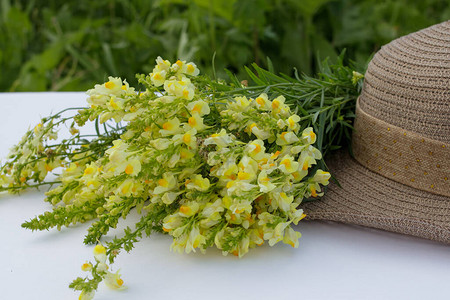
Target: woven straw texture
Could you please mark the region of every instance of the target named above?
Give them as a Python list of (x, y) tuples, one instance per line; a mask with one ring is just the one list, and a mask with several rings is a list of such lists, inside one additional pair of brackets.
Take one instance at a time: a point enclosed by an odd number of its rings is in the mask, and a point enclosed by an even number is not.
[(450, 198), (433, 194), (409, 187), (386, 178), (369, 170), (350, 157), (347, 153), (340, 152), (329, 161), (330, 170), (337, 178), (342, 188), (331, 182), (323, 199), (307, 203), (303, 207), (308, 219), (328, 220), (371, 227), (421, 237), (446, 243), (450, 243)]
[[(343, 188), (331, 183), (323, 199), (314, 202), (306, 203), (303, 207), (309, 219), (329, 220), (372, 227), (421, 237), (450, 244), (450, 198), (446, 196), (450, 188), (448, 163), (450, 139), (450, 20), (396, 40), (386, 45), (375, 55), (366, 72), (364, 86), (359, 102), (360, 109), (374, 120), (378, 120), (384, 131), (377, 134), (371, 133), (372, 137), (387, 136), (390, 129), (385, 128), (387, 123), (398, 129), (400, 134), (414, 133), (414, 138), (444, 146), (443, 154), (436, 158), (435, 166), (446, 167), (439, 170), (435, 178), (442, 181), (439, 194), (423, 188), (427, 185), (431, 189), (432, 180), (421, 186), (425, 182), (422, 177), (414, 178), (405, 185), (405, 180), (383, 177), (383, 165), (370, 163), (371, 158), (360, 149), (371, 149), (373, 145), (359, 143), (355, 161), (346, 153), (340, 152), (327, 161), (331, 171)], [(381, 138), (377, 145), (378, 149), (386, 149), (397, 150), (402, 147), (406, 148), (402, 139)], [(421, 155), (434, 153), (436, 149), (427, 149), (421, 153), (417, 153), (415, 171), (427, 176), (431, 165), (421, 165)], [(383, 163), (389, 163), (392, 173), (405, 167), (403, 159), (392, 159), (387, 156)], [(359, 123), (359, 132), (354, 132), (354, 139), (370, 141), (374, 138), (364, 138), (364, 124)], [(401, 141), (402, 146), (392, 145)], [(414, 156), (415, 152), (412, 148), (410, 154)], [(356, 117), (358, 124), (358, 113)]]
[(372, 171), (398, 182), (405, 184), (418, 189), (445, 196), (450, 197), (450, 145), (442, 142), (423, 137), (414, 132), (408, 131), (375, 118), (365, 113), (360, 107), (358, 101), (356, 112), (357, 118), (354, 126), (354, 130), (352, 147), (354, 155), (358, 162)]
[(365, 75), (364, 87), (360, 99), (361, 109), (370, 115), (385, 122), (432, 139), (450, 144), (450, 20), (393, 41), (383, 47), (373, 58)]

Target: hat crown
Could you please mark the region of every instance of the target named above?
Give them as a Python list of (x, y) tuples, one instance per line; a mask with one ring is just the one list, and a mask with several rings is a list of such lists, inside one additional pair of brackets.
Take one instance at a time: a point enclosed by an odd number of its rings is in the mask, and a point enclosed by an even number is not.
[(366, 72), (363, 90), (360, 99), (360, 106), (363, 111), (372, 116), (387, 123), (418, 134), (433, 140), (450, 143), (450, 21), (447, 21), (397, 39), (386, 45), (376, 54), (370, 63)]

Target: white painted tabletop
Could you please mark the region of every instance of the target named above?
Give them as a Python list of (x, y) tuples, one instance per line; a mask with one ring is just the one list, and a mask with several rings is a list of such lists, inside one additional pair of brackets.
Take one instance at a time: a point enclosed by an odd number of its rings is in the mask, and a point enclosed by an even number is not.
[[(199, 253), (182, 255), (170, 252), (171, 236), (156, 234), (139, 242), (131, 253), (122, 252), (117, 259), (113, 270), (121, 269), (122, 277), (129, 289), (119, 292), (110, 290), (101, 283), (95, 299), (101, 300), (112, 299), (194, 299), (198, 300), (215, 299), (243, 299), (247, 300), (286, 299), (450, 299), (450, 246), (412, 237), (371, 229), (328, 222), (311, 222), (301, 221), (297, 227), (303, 233), (298, 250), (280, 243), (273, 247), (265, 246), (252, 250), (240, 260), (233, 256), (223, 257), (220, 251), (211, 248), (205, 255)], [(85, 275), (80, 268), (81, 264), (92, 259), (93, 246), (85, 246), (83, 242), (89, 223), (62, 229), (39, 232), (32, 232), (21, 228), (20, 223), (52, 208), (49, 204), (43, 202), (45, 191), (32, 191), (16, 195), (0, 194), (0, 299), (78, 299), (78, 294), (69, 289), (68, 285), (74, 278)], [(8, 149), (18, 141), (29, 126), (34, 126), (41, 117), (68, 107), (85, 105), (85, 93), (0, 93), (0, 157), (4, 158), (8, 154)], [(139, 217), (132, 214), (122, 223), (122, 227), (133, 224)], [(121, 234), (119, 229), (108, 235)]]

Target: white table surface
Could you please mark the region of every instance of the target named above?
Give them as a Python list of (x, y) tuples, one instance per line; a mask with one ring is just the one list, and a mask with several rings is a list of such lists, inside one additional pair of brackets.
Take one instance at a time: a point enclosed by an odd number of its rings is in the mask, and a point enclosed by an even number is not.
[[(95, 299), (198, 299), (398, 299), (450, 299), (450, 246), (412, 237), (371, 229), (334, 223), (301, 221), (297, 227), (303, 233), (298, 250), (280, 243), (273, 247), (265, 246), (252, 250), (241, 259), (231, 256), (223, 257), (218, 250), (212, 249), (205, 255), (199, 253), (182, 255), (170, 252), (171, 237), (159, 234), (143, 239), (130, 254), (122, 252), (117, 259), (113, 270), (120, 269), (128, 289), (120, 292), (110, 290), (101, 284)], [(78, 225), (58, 231), (31, 232), (20, 227), (22, 222), (51, 208), (49, 204), (43, 202), (43, 192), (33, 191), (15, 195), (0, 194), (0, 299), (77, 299), (79, 295), (67, 287), (75, 277), (84, 275), (80, 268), (81, 264), (92, 257), (93, 246), (83, 245), (83, 239), (89, 224)], [(40, 117), (67, 107), (85, 105), (85, 93), (0, 93), (0, 157), (5, 158), (9, 148), (19, 140), (27, 128), (36, 124)], [(132, 214), (122, 225), (131, 225), (139, 217)]]

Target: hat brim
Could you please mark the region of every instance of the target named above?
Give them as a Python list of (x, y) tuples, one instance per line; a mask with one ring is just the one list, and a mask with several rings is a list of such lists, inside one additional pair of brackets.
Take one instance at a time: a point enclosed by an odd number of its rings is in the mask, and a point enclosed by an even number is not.
[(371, 227), (420, 237), (450, 244), (450, 198), (430, 193), (410, 187), (386, 178), (366, 168), (354, 159), (347, 152), (341, 151), (326, 160), (330, 170), (341, 186), (340, 188), (336, 183), (330, 182), (328, 189), (323, 198), (302, 205), (308, 220), (327, 220)]

